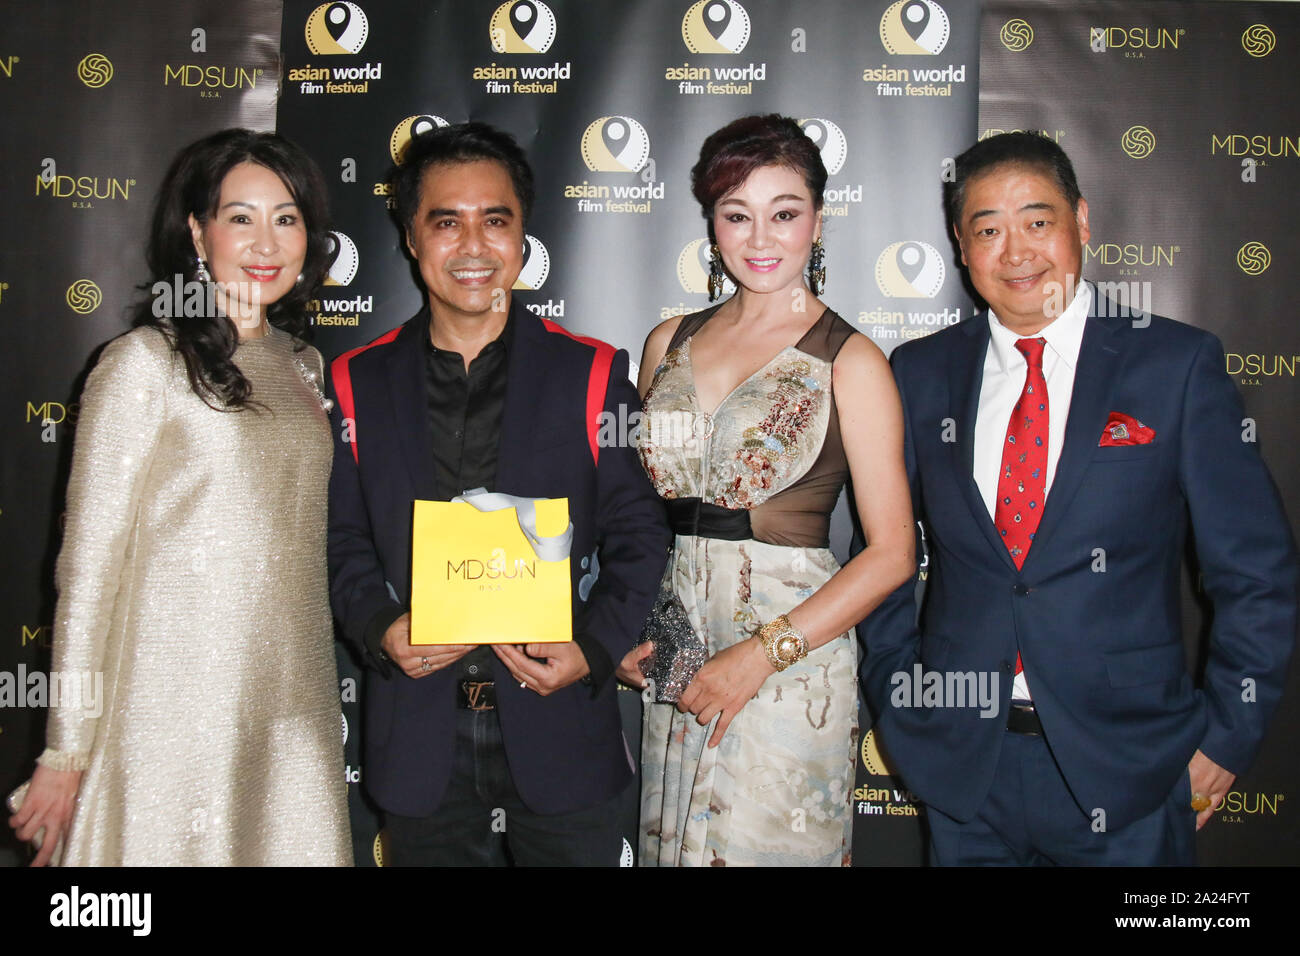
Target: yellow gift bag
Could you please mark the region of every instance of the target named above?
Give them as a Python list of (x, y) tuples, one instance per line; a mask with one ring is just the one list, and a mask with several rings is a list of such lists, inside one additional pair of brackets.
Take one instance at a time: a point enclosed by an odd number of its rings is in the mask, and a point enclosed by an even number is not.
[(569, 554), (572, 533), (567, 498), (545, 499), (523, 498), (476, 489), (448, 502), (414, 501), (412, 557), (412, 620), (411, 641), (412, 645), (564, 642), (572, 640), (571, 592)]

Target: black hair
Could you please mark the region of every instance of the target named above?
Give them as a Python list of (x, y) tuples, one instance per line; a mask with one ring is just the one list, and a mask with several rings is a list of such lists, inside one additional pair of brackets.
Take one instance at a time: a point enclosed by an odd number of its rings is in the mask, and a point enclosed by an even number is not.
[(944, 182), (944, 204), (949, 223), (959, 231), (966, 190), (970, 180), (999, 166), (1014, 166), (1035, 168), (1052, 177), (1066, 199), (1071, 210), (1076, 210), (1081, 196), (1073, 166), (1067, 155), (1057, 143), (1041, 135), (1023, 132), (1013, 132), (991, 136), (978, 142), (956, 158), (954, 180)]
[(524, 152), (510, 134), (482, 122), (466, 122), (432, 129), (413, 137), (389, 177), (394, 196), (396, 219), (409, 237), (420, 202), (420, 192), (424, 172), (433, 166), (489, 161), (502, 163), (509, 175), (520, 206), (524, 225), (528, 222), (533, 207), (535, 191), (533, 174)]
[[(301, 280), (280, 300), (266, 307), (267, 321), (302, 340), (308, 332), (307, 303), (314, 297), (336, 253), (329, 235), (325, 180), (315, 162), (297, 146), (279, 134), (232, 128), (208, 136), (185, 147), (172, 162), (157, 197), (146, 257), (151, 279), (142, 289), (164, 281), (169, 287), (177, 274), (188, 282), (196, 279), (197, 259), (189, 216), (204, 224), (216, 212), (224, 179), (235, 166), (248, 162), (267, 168), (280, 178), (298, 206), (308, 239)], [(192, 390), (214, 409), (239, 410), (250, 404), (252, 386), (231, 359), (238, 344), (238, 332), (228, 317), (201, 309), (202, 315), (186, 315), (178, 302), (162, 317), (155, 314), (153, 301), (147, 299), (137, 307), (133, 325), (160, 328), (183, 359)]]

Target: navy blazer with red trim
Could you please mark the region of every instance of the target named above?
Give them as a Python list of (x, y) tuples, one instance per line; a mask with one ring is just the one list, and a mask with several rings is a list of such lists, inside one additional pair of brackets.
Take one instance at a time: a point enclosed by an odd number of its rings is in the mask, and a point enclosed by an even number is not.
[[(495, 492), (532, 497), (568, 497), (574, 532), (570, 561), (576, 631), (598, 640), (615, 663), (635, 644), (657, 590), (671, 540), (663, 507), (627, 440), (602, 447), (597, 439), (602, 413), (624, 423), (641, 405), (628, 376), (628, 353), (593, 339), (579, 338), (515, 305), (511, 305), (514, 336), (507, 358), (507, 379)], [(412, 501), (433, 498), (434, 466), (427, 410), (424, 344), (430, 319), (427, 308), (401, 326), (333, 360), (330, 379), (336, 447), (330, 486), (329, 558), (332, 604), (342, 637), (366, 659), (364, 630), (375, 615), (397, 604), (409, 608)], [(521, 798), (536, 813), (555, 814), (590, 808), (616, 795), (632, 778), (612, 679), (595, 689), (577, 683), (545, 698), (508, 680), (497, 682), (498, 709), (509, 765)], [(370, 669), (364, 695), (364, 765), (366, 790), (385, 809), (407, 816), (429, 816), (440, 804), (452, 767), (457, 667), (450, 667), (419, 679)]]

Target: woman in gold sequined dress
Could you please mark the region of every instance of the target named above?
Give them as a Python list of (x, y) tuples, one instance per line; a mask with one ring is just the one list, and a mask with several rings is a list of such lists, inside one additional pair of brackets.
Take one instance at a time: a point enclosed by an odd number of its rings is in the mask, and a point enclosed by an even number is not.
[[(722, 292), (724, 273), (735, 282), (736, 294), (710, 310), (661, 323), (648, 336), (639, 380), (645, 406), (638, 440), (644, 465), (667, 506), (677, 538), (666, 578), (710, 655), (675, 704), (655, 703), (645, 707), (642, 753), (641, 863), (646, 866), (841, 865), (849, 863), (857, 724), (857, 650), (852, 627), (914, 572), (912, 517), (903, 461), (901, 406), (887, 361), (876, 346), (819, 301), (823, 194), (827, 175), (817, 148), (793, 120), (774, 115), (745, 117), (710, 135), (691, 179), (712, 237), (711, 298)], [(828, 548), (830, 513), (849, 475), (868, 547), (841, 570)], [(623, 659), (621, 678), (640, 684), (633, 667), (649, 650), (644, 644)]]
[(310, 158), (275, 134), (228, 129), (187, 147), (171, 166), (156, 208), (148, 258), (155, 283), (130, 332), (109, 343), (85, 384), (68, 492), (65, 535), (56, 570), (55, 673), (81, 677), (82, 693), (51, 702), (46, 743), (21, 810), (10, 820), (23, 840), (45, 831), (35, 865), (45, 864), (61, 840), (65, 865), (343, 865), (351, 862), (340, 715), (325, 562), (326, 498), (332, 453), (320, 355), (297, 340), (306, 325), (305, 306), (323, 279), (330, 260), (324, 181)]

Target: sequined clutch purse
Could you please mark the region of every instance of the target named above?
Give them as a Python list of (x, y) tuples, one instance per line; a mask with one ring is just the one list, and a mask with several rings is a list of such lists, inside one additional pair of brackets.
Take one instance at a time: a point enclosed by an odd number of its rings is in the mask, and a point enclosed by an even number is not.
[(654, 648), (651, 654), (639, 662), (641, 673), (652, 683), (655, 703), (675, 703), (708, 657), (706, 647), (693, 628), (685, 608), (666, 578), (644, 626), (640, 641), (653, 641)]
[[(9, 794), (6, 800), (6, 805), (12, 815), (18, 813), (24, 802), (30, 786), (31, 781), (29, 780), (22, 784)], [(63, 850), (63, 841), (62, 836), (49, 861), (51, 866), (58, 866), (61, 861)], [(30, 842), (33, 848), (39, 851), (44, 841), (45, 827), (41, 827), (32, 838)]]

